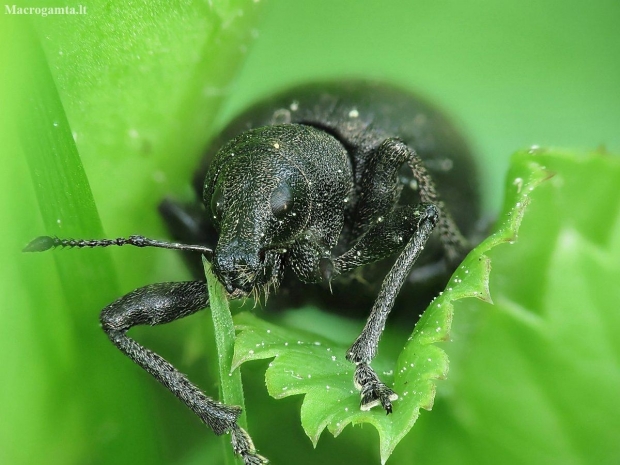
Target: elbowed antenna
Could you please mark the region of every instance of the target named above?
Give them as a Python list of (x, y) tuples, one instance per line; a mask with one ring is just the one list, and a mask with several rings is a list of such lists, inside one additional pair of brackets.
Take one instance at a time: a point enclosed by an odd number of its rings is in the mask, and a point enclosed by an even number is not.
[(138, 247), (155, 247), (201, 253), (211, 262), (213, 255), (213, 250), (205, 246), (199, 245), (192, 245), (168, 242), (151, 239), (138, 235), (133, 235), (126, 238), (91, 240), (61, 239), (57, 237), (45, 236), (40, 236), (31, 241), (23, 250), (23, 252), (40, 252), (59, 247), (76, 247), (80, 248), (87, 247), (101, 247), (131, 245)]

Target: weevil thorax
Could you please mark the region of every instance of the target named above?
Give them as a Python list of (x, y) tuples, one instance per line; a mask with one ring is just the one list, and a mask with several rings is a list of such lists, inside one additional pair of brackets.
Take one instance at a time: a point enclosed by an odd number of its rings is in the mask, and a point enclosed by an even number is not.
[(246, 294), (270, 281), (273, 277), (272, 263), (283, 260), (297, 242), (309, 237), (321, 237), (328, 248), (335, 245), (344, 221), (344, 200), (352, 189), (351, 167), (346, 151), (336, 139), (322, 131), (308, 126), (287, 124), (257, 128), (241, 134), (222, 147), (216, 155), (206, 176), (204, 192), (204, 201), (219, 233), (213, 261), (214, 272), (229, 291)]

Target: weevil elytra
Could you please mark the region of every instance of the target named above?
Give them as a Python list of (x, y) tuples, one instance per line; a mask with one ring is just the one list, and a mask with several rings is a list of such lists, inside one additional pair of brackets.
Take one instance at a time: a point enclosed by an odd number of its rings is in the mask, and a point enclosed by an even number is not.
[[(296, 279), (306, 283), (325, 283), (335, 295), (357, 302), (352, 296), (373, 292), (375, 297), (366, 325), (345, 356), (356, 366), (353, 382), (360, 391), (362, 410), (379, 405), (389, 414), (398, 395), (378, 378), (371, 366), (387, 318), (404, 283), (437, 277), (444, 282), (470, 247), (466, 239), (472, 233), (479, 214), (476, 169), (463, 138), (439, 111), (406, 91), (383, 84), (356, 81), (308, 85), (289, 90), (252, 107), (229, 124), (211, 144), (193, 179), (198, 201), (188, 205), (165, 199), (159, 208), (176, 242), (164, 242), (137, 236), (116, 239), (80, 240), (40, 237), (29, 243), (25, 251), (40, 251), (55, 247), (92, 247), (116, 245), (177, 249), (191, 255), (197, 267), (203, 254), (232, 299), (279, 289), (282, 295), (292, 297), (284, 280), (285, 271), (291, 269)], [(165, 324), (209, 306), (205, 278), (196, 281), (154, 284), (132, 291), (101, 311), (100, 322), (113, 344), (176, 395), (217, 434), (231, 432), (233, 448), (247, 464), (265, 463), (267, 459), (257, 454), (249, 435), (236, 424), (241, 409), (211, 399), (166, 361), (126, 335), (131, 326)], [(342, 276), (355, 270), (370, 270), (363, 292), (349, 292)], [(375, 280), (376, 271), (386, 270), (383, 280)]]

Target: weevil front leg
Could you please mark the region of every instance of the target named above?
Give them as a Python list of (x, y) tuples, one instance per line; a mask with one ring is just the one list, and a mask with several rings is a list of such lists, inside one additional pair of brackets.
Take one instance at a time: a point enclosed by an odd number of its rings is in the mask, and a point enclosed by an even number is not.
[(159, 355), (147, 349), (128, 336), (127, 331), (137, 325), (155, 325), (167, 323), (192, 314), (208, 306), (208, 295), (205, 281), (153, 284), (133, 291), (103, 309), (100, 316), (101, 326), (112, 342), (126, 355), (149, 373), (189, 407), (198, 417), (218, 435), (230, 432), (233, 450), (243, 458), (245, 465), (257, 465), (268, 463), (265, 458), (257, 454), (249, 435), (236, 423), (241, 411), (240, 407), (225, 405), (208, 397), (173, 366)]
[(392, 214), (365, 235), (356, 248), (363, 250), (352, 250), (336, 261), (337, 267), (342, 268), (348, 265), (350, 261), (364, 257), (364, 250), (374, 251), (381, 241), (385, 243), (387, 237), (401, 238), (406, 239), (407, 243), (384, 280), (367, 322), (360, 335), (347, 352), (346, 358), (357, 365), (354, 378), (355, 384), (361, 393), (361, 410), (367, 410), (379, 404), (390, 414), (392, 410), (392, 402), (398, 396), (381, 381), (369, 365), (376, 355), (381, 334), (398, 293), (439, 219), (439, 212), (433, 204), (421, 204), (415, 207), (401, 207), (394, 210)]
[[(352, 232), (362, 235), (349, 251), (334, 261), (335, 268), (341, 273), (394, 253), (402, 247), (399, 241), (407, 242), (392, 268), (385, 278), (364, 329), (347, 353), (347, 359), (357, 365), (354, 380), (361, 393), (361, 409), (366, 410), (381, 404), (388, 414), (392, 412), (392, 402), (398, 396), (381, 381), (369, 365), (376, 355), (380, 338), (390, 311), (401, 288), (435, 227), (439, 229), (441, 241), (450, 260), (457, 260), (467, 248), (466, 242), (441, 199), (437, 195), (434, 183), (417, 154), (401, 140), (392, 138), (386, 140), (377, 148), (364, 172), (362, 194), (356, 210), (356, 224)], [(422, 203), (416, 207), (408, 206), (394, 207), (400, 195), (400, 187), (395, 173), (403, 162), (408, 163), (417, 182)]]

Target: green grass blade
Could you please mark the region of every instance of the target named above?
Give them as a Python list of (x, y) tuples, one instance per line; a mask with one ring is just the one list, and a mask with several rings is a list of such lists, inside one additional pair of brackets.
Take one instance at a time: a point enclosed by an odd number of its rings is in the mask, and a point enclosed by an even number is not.
[[(225, 290), (212, 271), (210, 264), (203, 257), (203, 263), (207, 280), (209, 296), (209, 301), (214, 328), (218, 362), (220, 401), (228, 405), (235, 405), (240, 407), (244, 410), (238, 420), (238, 425), (247, 430), (247, 424), (241, 375), (239, 367), (233, 368), (232, 364), (234, 351), (235, 335), (235, 330)], [(233, 463), (240, 458), (235, 459), (228, 435), (224, 447), (228, 463)]]
[[(88, 15), (19, 16), (0, 15), (0, 101), (2, 105), (0, 135), (4, 152), (2, 210), (7, 223), (0, 246), (6, 261), (1, 282), (4, 299), (0, 346), (7, 355), (7, 380), (0, 389), (3, 419), (0, 435), (0, 463), (80, 463), (95, 460), (99, 463), (169, 463), (173, 457), (183, 457), (210, 434), (200, 424), (194, 425), (177, 401), (115, 350), (98, 326), (97, 312), (124, 292), (159, 279), (170, 269), (157, 262), (174, 256), (146, 251), (69, 250), (25, 255), (20, 250), (33, 238), (42, 234), (90, 238), (104, 236), (101, 218), (109, 235), (138, 233), (163, 235), (155, 205), (168, 194), (183, 194), (210, 132), (210, 126), (245, 54), (259, 5), (251, 0), (233, 0), (212, 5), (198, 2), (88, 3)], [(183, 428), (175, 427), (177, 409), (188, 424)], [(175, 343), (155, 347), (166, 353)]]

